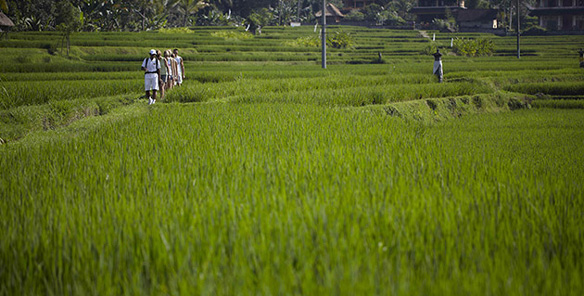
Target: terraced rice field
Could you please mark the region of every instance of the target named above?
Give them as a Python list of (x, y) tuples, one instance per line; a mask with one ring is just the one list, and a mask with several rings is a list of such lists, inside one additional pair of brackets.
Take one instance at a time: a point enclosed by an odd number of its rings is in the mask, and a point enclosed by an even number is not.
[[(270, 294), (404, 295), (581, 295), (584, 291), (584, 238), (581, 226), (584, 222), (584, 69), (578, 68), (577, 49), (584, 46), (584, 36), (523, 37), (524, 57), (514, 58), (514, 37), (436, 33), (437, 41), (447, 52), (451, 37), (490, 37), (496, 45), (494, 56), (474, 58), (446, 54), (443, 58), (446, 82), (439, 84), (431, 73), (433, 57), (421, 54), (431, 42), (415, 31), (378, 30), (353, 27), (330, 27), (329, 32), (342, 30), (354, 36), (354, 49), (329, 49), (328, 69), (321, 69), (319, 47), (292, 47), (290, 41), (316, 34), (313, 27), (263, 29), (264, 35), (241, 39), (225, 39), (215, 32), (236, 30), (224, 27), (204, 27), (189, 34), (135, 33), (81, 33), (73, 36), (71, 57), (52, 53), (61, 36), (49, 33), (12, 33), (0, 46), (0, 295), (180, 295)], [(164, 99), (149, 107), (142, 96), (143, 76), (138, 67), (150, 48), (168, 49), (178, 47), (185, 61), (187, 79), (181, 88), (172, 89)]]

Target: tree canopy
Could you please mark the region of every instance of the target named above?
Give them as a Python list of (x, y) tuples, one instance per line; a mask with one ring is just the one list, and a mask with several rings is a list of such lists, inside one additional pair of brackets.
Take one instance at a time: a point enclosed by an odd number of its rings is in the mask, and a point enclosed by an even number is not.
[[(264, 25), (283, 25), (292, 21), (311, 22), (315, 21), (314, 13), (322, 9), (322, 0), (67, 0), (67, 2), (79, 11), (83, 17), (83, 24), (79, 29), (83, 31), (130, 31), (153, 30), (165, 27), (186, 27), (196, 25), (210, 25), (243, 24), (250, 21), (249, 17), (256, 18), (258, 13), (266, 9), (271, 17)], [(0, 0), (0, 6), (15, 23), (15, 30), (57, 30), (59, 10), (58, 6), (59, 0)], [(360, 10), (365, 19), (385, 24), (399, 24), (406, 20), (412, 20), (413, 16), (407, 12), (416, 5), (416, 0), (377, 0), (371, 5)], [(515, 1), (507, 0), (468, 0), (468, 5), (479, 8), (496, 8), (509, 15)], [(343, 8), (344, 0), (326, 0), (339, 8)], [(357, 19), (361, 18), (360, 13), (351, 14)], [(524, 2), (532, 2), (535, 0), (520, 0)]]
[(70, 43), (70, 36), (73, 32), (77, 31), (81, 28), (83, 21), (83, 16), (80, 10), (72, 5), (69, 1), (62, 0), (57, 3), (56, 8), (56, 15), (55, 17), (56, 29), (62, 32), (64, 41), (66, 41), (67, 47), (67, 55), (69, 55)]

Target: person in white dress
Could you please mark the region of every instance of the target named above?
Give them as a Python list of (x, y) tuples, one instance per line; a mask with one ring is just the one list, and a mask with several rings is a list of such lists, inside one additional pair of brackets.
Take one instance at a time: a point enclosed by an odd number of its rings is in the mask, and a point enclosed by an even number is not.
[(177, 79), (178, 77), (177, 84), (180, 86), (182, 83), (185, 76), (184, 62), (182, 57), (178, 55), (178, 49), (175, 48), (173, 51), (173, 55), (177, 63)]

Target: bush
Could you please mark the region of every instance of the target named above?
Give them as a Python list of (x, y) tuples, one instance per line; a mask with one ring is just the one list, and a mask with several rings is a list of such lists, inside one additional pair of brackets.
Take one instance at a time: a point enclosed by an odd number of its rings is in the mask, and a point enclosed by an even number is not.
[(348, 33), (341, 31), (336, 31), (331, 35), (327, 36), (327, 45), (332, 47), (335, 48), (341, 49), (342, 48), (354, 48), (354, 40), (352, 36)]
[(378, 16), (384, 9), (383, 7), (375, 3), (369, 5), (362, 9), (362, 12), (365, 18), (365, 20), (369, 21), (373, 21), (377, 22), (378, 20)]
[(407, 22), (394, 11), (386, 10), (380, 13), (379, 14), (378, 19), (378, 23), (379, 23), (383, 25), (387, 25), (396, 26), (403, 25)]
[(364, 21), (365, 19), (365, 15), (361, 12), (357, 10), (352, 10), (345, 16), (344, 20), (349, 21), (353, 21), (357, 22)]
[(494, 44), (492, 40), (484, 38), (473, 39), (455, 38), (453, 46), (453, 51), (459, 55), (469, 56), (473, 57), (480, 56), (490, 56), (494, 51)]

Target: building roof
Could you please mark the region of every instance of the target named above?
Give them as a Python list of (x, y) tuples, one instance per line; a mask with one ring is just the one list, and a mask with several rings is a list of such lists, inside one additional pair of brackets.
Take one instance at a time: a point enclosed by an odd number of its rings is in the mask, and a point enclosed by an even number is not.
[[(344, 16), (337, 7), (332, 4), (328, 3), (327, 5), (326, 14), (324, 14), (328, 17), (344, 17)], [(323, 10), (319, 11), (314, 15), (317, 17), (321, 17), (322, 15), (322, 11)]]
[(459, 10), (456, 16), (456, 20), (459, 22), (470, 22), (487, 21), (491, 21), (497, 18), (498, 11), (494, 9), (467, 9), (465, 10)]
[(5, 14), (0, 11), (0, 26), (13, 27), (14, 25), (14, 24)]

